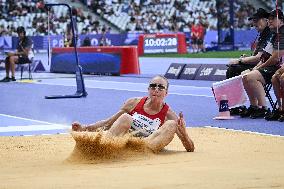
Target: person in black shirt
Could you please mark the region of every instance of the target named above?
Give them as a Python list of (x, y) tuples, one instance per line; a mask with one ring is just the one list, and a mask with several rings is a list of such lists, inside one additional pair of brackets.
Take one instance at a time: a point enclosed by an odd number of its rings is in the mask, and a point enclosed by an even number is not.
[[(269, 28), (267, 19), (269, 15), (269, 13), (262, 8), (259, 8), (256, 13), (254, 13), (252, 17), (248, 19), (251, 20), (253, 25), (259, 33), (259, 35), (256, 41), (256, 47), (252, 55), (253, 56), (247, 56), (243, 55), (238, 59), (231, 59), (228, 65), (228, 68), (226, 74), (226, 78), (228, 79), (239, 75), (244, 71), (250, 69), (252, 69), (260, 60), (261, 55), (262, 57), (263, 51), (263, 50), (267, 44), (270, 39), (271, 39), (272, 33)], [(241, 106), (239, 107), (231, 108), (229, 112), (233, 115), (239, 115), (245, 108), (245, 106)]]
[[(19, 40), (16, 52), (9, 52), (5, 61), (5, 63), (6, 77), (0, 81), (3, 82), (16, 81), (15, 76), (15, 64), (19, 64), (30, 63), (31, 61), (31, 57), (33, 57), (32, 47), (33, 43), (31, 39), (26, 36), (26, 33), (24, 27), (21, 26), (17, 28), (17, 32), (19, 37)], [(11, 71), (11, 78), (9, 77), (10, 73)]]
[(267, 19), (269, 15), (270, 14), (263, 9), (261, 8), (260, 7), (254, 15), (248, 19), (252, 21), (252, 22), (257, 31), (260, 33), (259, 36), (256, 41), (256, 47), (254, 51), (252, 56), (242, 56), (238, 59), (234, 59), (230, 60), (226, 74), (226, 79), (236, 76), (240, 75), (242, 71), (244, 71), (248, 69), (252, 69), (259, 61), (264, 49), (268, 42), (271, 37), (272, 33), (269, 28)]
[[(273, 10), (269, 16), (269, 27), (274, 33), (271, 43), (266, 46), (267, 52), (269, 52), (269, 45), (271, 48), (271, 53), (269, 56), (265, 57), (254, 67), (252, 71), (245, 75), (244, 74), (243, 81), (244, 87), (246, 91), (250, 101), (250, 106), (240, 117), (246, 117), (250, 116), (252, 118), (264, 118), (267, 112), (265, 93), (263, 85), (267, 83), (271, 83), (271, 79), (274, 74), (280, 67), (280, 62), (279, 58), (284, 55), (284, 24), (283, 20), (284, 18), (282, 10), (278, 10), (278, 20), (276, 17), (276, 10)], [(276, 34), (277, 28), (279, 28), (277, 33)]]

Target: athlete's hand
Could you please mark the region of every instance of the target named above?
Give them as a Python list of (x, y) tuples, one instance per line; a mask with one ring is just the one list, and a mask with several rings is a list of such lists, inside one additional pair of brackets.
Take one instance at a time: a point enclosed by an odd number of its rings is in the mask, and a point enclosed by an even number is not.
[(284, 72), (284, 66), (283, 66), (275, 72), (276, 77), (279, 79), (279, 78)]
[(183, 134), (186, 133), (186, 125), (183, 114), (182, 112), (179, 113), (178, 122), (178, 130), (181, 131), (179, 132)]
[(178, 117), (178, 121), (177, 132), (178, 136), (183, 144), (183, 145), (188, 152), (193, 152), (195, 147), (194, 148), (194, 144), (193, 142), (189, 137), (186, 130), (186, 124), (184, 119), (183, 114), (184, 113), (180, 112)]
[(229, 65), (236, 64), (240, 63), (239, 62), (239, 60), (237, 59), (232, 59), (229, 61)]
[(257, 70), (261, 67), (257, 66), (255, 66), (252, 70), (252, 71)]

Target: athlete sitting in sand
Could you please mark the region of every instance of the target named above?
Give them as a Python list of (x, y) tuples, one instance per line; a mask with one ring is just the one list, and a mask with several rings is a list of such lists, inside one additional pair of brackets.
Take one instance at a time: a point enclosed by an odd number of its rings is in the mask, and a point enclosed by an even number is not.
[(110, 137), (117, 136), (122, 136), (129, 132), (136, 136), (143, 138), (150, 149), (156, 151), (160, 151), (172, 141), (175, 133), (176, 133), (185, 148), (189, 152), (194, 152), (194, 144), (188, 135), (186, 130), (185, 123), (182, 113), (178, 117), (175, 113), (164, 101), (164, 100), (168, 93), (168, 89), (169, 85), (168, 80), (164, 77), (159, 75), (154, 77), (150, 82), (148, 89), (149, 95), (148, 97), (129, 98), (117, 113), (105, 120), (99, 121), (91, 125), (83, 126), (79, 123), (76, 122), (72, 124), (72, 131), (95, 131), (99, 128), (102, 128), (107, 131), (106, 135)]

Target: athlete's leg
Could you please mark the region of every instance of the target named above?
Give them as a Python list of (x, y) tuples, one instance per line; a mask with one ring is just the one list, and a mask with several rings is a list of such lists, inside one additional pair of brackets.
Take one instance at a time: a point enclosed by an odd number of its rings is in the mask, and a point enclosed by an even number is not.
[(170, 143), (173, 139), (177, 129), (177, 125), (176, 121), (172, 120), (169, 120), (165, 122), (159, 129), (149, 136), (145, 138), (146, 144), (147, 142), (148, 147), (154, 151), (159, 151), (161, 150)]
[(279, 102), (279, 106), (282, 111), (284, 111), (284, 73), (282, 73), (282, 75), (280, 77), (280, 87), (281, 85), (280, 89), (281, 87), (280, 92), (281, 100)]
[(9, 58), (8, 56), (7, 61), (5, 61), (5, 65), (6, 75), (7, 79), (9, 77), (10, 67), (10, 56)]
[(244, 76), (243, 81), (244, 87), (246, 91), (250, 101), (250, 104), (256, 106), (266, 106), (265, 96), (265, 92), (263, 86), (264, 83), (265, 85), (265, 81), (263, 77), (259, 71), (257, 70), (253, 70), (255, 71), (252, 71), (248, 74)]
[(110, 128), (107, 133), (107, 136), (122, 136), (128, 132), (131, 126), (131, 124), (133, 121), (132, 117), (129, 114), (125, 113), (124, 113), (116, 120)]
[(280, 83), (280, 79), (279, 75), (275, 74), (274, 74), (271, 81), (273, 86), (274, 93), (276, 97), (278, 104), (278, 106), (279, 104), (281, 109), (281, 99), (280, 101), (281, 95), (280, 96), (281, 91), (279, 90), (281, 90)]
[(18, 56), (11, 56), (9, 60), (10, 68), (11, 73), (12, 77), (15, 77), (15, 65), (18, 61)]

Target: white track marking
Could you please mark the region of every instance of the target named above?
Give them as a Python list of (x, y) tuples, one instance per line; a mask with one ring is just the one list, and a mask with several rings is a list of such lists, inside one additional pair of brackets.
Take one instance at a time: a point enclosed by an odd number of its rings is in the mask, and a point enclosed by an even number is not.
[[(148, 84), (142, 83), (126, 82), (108, 81), (86, 80), (85, 79), (85, 84), (86, 88), (106, 89), (123, 91), (140, 92), (147, 93), (147, 90)], [(190, 96), (206, 97), (213, 98), (213, 95), (206, 95), (212, 93), (210, 87), (185, 86), (179, 85), (170, 85), (169, 92), (169, 94), (173, 95)], [(76, 86), (75, 82), (70, 82), (71, 79), (60, 79), (60, 84), (58, 81), (50, 79), (51, 80), (45, 80), (35, 84), (47, 85), (68, 86)], [(196, 94), (193, 92), (197, 90), (199, 90), (199, 94)], [(182, 91), (184, 92), (179, 92)]]
[(18, 119), (29, 121), (38, 122), (38, 123), (49, 124), (53, 125), (55, 123), (53, 123), (42, 121), (37, 120), (33, 119), (26, 118), (15, 116), (4, 114), (0, 114), (0, 116), (8, 117)]
[(53, 130), (70, 129), (70, 126), (64, 125), (55, 124), (53, 125), (35, 125), (19, 126), (12, 126), (4, 127), (0, 127), (0, 133), (3, 132), (16, 132), (33, 131), (40, 131)]
[(247, 133), (251, 134), (255, 134), (259, 135), (268, 136), (277, 137), (284, 138), (284, 136), (278, 135), (269, 134), (257, 132), (249, 131), (240, 130), (236, 129), (231, 129), (218, 127), (208, 126), (203, 126), (206, 128), (216, 129), (220, 130), (224, 130), (236, 132)]

